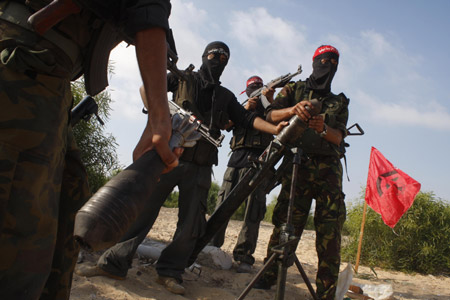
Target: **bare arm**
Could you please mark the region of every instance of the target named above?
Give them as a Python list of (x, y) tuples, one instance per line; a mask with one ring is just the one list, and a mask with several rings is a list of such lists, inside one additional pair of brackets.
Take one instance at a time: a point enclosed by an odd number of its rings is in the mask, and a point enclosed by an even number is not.
[(253, 126), (254, 128), (260, 131), (266, 132), (275, 135), (279, 133), (282, 129), (283, 128), (288, 125), (288, 122), (284, 121), (280, 122), (276, 125), (270, 123), (266, 121), (259, 117), (254, 118)]
[(171, 123), (170, 114), (167, 97), (167, 55), (166, 36), (165, 31), (161, 28), (151, 28), (136, 33), (136, 53), (141, 75), (145, 89), (144, 95), (147, 102), (148, 112), (148, 118), (146, 126), (138, 143), (133, 153), (133, 160), (137, 159), (150, 149), (155, 148), (164, 163), (170, 169), (178, 165), (178, 161), (177, 156), (173, 153), (169, 147), (169, 142), (171, 134)]
[(279, 122), (283, 120), (289, 120), (292, 116), (297, 115), (300, 119), (306, 123), (311, 119), (311, 115), (307, 107), (314, 107), (310, 101), (304, 100), (291, 107), (288, 107), (283, 109), (273, 110), (268, 113), (267, 120), (273, 123)]

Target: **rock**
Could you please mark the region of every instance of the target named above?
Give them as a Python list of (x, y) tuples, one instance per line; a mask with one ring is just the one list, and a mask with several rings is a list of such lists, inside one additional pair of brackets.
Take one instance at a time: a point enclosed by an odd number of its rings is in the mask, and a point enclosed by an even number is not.
[[(212, 246), (206, 246), (203, 250), (198, 256), (197, 263), (201, 265), (206, 265), (213, 268), (227, 270), (232, 267), (232, 258), (225, 252), (219, 248)], [(146, 239), (143, 243), (139, 245), (136, 251), (140, 259), (145, 259), (153, 261), (157, 260), (161, 254), (162, 250), (165, 248), (166, 244), (152, 240)]]
[(214, 268), (226, 270), (230, 269), (232, 266), (232, 259), (229, 254), (217, 247), (211, 246), (206, 246), (199, 255), (197, 261), (199, 263), (202, 265), (206, 265)]

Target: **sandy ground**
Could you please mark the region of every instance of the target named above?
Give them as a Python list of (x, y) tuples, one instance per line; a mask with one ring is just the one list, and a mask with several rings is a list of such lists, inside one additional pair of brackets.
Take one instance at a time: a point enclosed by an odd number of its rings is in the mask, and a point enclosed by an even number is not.
[[(94, 299), (109, 300), (154, 299), (172, 299), (225, 300), (238, 298), (241, 293), (263, 265), (262, 261), (265, 256), (267, 244), (273, 227), (270, 223), (261, 223), (258, 246), (255, 252), (256, 263), (253, 268), (253, 273), (245, 274), (236, 273), (235, 266), (228, 270), (218, 270), (212, 266), (202, 265), (200, 277), (196, 272), (186, 272), (183, 277), (186, 294), (182, 296), (172, 294), (163, 287), (155, 282), (157, 275), (153, 264), (135, 259), (126, 279), (122, 281), (101, 277), (86, 278), (74, 275), (71, 296), (72, 300), (90, 300)], [(434, 300), (450, 300), (450, 281), (449, 277), (392, 272), (376, 268), (372, 270), (364, 266), (359, 266), (358, 274), (353, 276), (353, 284), (365, 284), (373, 287), (391, 285), (394, 293), (389, 299), (404, 300), (421, 299)], [(315, 239), (315, 231), (305, 231), (296, 253), (308, 277), (314, 286), (314, 282), (317, 260), (314, 243)], [(169, 242), (176, 228), (177, 214), (177, 209), (162, 208), (159, 216), (148, 237), (154, 240)], [(292, 266), (288, 270), (285, 299), (312, 299), (304, 282), (296, 267)], [(242, 224), (238, 221), (231, 221), (227, 231), (225, 244), (222, 248), (226, 253), (231, 254)], [(275, 287), (268, 291), (252, 289), (245, 299), (259, 300), (275, 298)], [(84, 264), (94, 264), (99, 255), (100, 254), (86, 254)], [(340, 269), (344, 269), (347, 263), (343, 262)]]

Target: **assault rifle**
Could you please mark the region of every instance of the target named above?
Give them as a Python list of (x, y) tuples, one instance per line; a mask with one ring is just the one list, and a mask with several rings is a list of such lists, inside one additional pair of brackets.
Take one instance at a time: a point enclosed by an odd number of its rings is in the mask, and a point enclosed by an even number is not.
[(71, 111), (71, 125), (73, 126), (77, 124), (81, 119), (87, 121), (91, 118), (92, 114), (94, 114), (101, 125), (104, 125), (104, 123), (98, 114), (98, 106), (94, 99), (90, 96), (88, 95), (74, 107)]
[(199, 132), (202, 136), (204, 138), (209, 142), (215, 146), (220, 147), (223, 140), (225, 136), (222, 133), (217, 139), (211, 136), (209, 129), (206, 125), (202, 124), (202, 122), (195, 116), (192, 113), (185, 110), (178, 105), (173, 101), (169, 99), (169, 107), (171, 115), (178, 114), (183, 118), (188, 117), (190, 122), (195, 125), (195, 130)]
[[(170, 100), (168, 101), (169, 105), (170, 113), (173, 117), (175, 114), (179, 114), (183, 118), (187, 118), (192, 125), (194, 126), (194, 130), (200, 133), (202, 137), (212, 144), (217, 147), (221, 147), (221, 144), (225, 136), (222, 133), (216, 140), (210, 133), (209, 128), (205, 125), (194, 115), (190, 112), (185, 110), (178, 105), (174, 101)], [(149, 113), (146, 106), (141, 110), (145, 114)], [(146, 105), (144, 102), (144, 106)]]
[[(260, 88), (254, 91), (248, 98), (259, 97), (261, 98), (261, 102), (265, 109), (270, 104), (266, 97), (262, 95), (262, 91), (266, 88), (268, 89), (273, 88), (277, 88), (285, 86), (286, 84), (290, 82), (292, 78), (301, 73), (302, 73), (302, 67), (300, 64), (296, 72), (292, 74), (290, 73), (281, 76), (272, 80), (267, 84)], [(249, 100), (247, 99), (241, 104), (244, 105)]]
[(188, 67), (184, 72), (178, 69), (177, 65), (178, 59), (175, 43), (172, 31), (171, 29), (167, 37), (168, 42), (166, 43), (168, 44), (167, 51), (167, 69), (172, 73), (175, 75), (180, 79), (186, 81), (187, 79), (185, 75), (186, 71), (191, 71), (195, 68), (193, 64), (190, 64)]

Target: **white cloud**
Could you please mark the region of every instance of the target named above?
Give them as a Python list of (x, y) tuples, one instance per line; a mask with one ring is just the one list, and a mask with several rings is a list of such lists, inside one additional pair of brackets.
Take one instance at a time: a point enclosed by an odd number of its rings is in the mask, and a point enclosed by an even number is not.
[(142, 106), (138, 90), (142, 83), (140, 74), (136, 59), (135, 48), (134, 46), (127, 47), (125, 43), (121, 43), (111, 53), (110, 59), (113, 63), (114, 69), (114, 74), (111, 76), (109, 89), (114, 100), (112, 117), (121, 120), (134, 120), (140, 112)]
[(297, 28), (292, 24), (285, 21), (281, 18), (272, 16), (266, 8), (259, 7), (243, 11), (234, 11), (231, 15), (229, 21), (230, 29), (229, 27), (230, 36), (238, 42), (243, 51), (241, 54), (246, 56), (247, 67), (250, 65), (263, 66), (262, 69), (270, 70), (285, 69), (291, 69), (293, 64), (298, 65), (302, 61), (310, 61), (312, 53), (311, 47), (306, 41), (305, 35), (302, 31), (302, 28)]
[[(224, 85), (237, 94), (245, 88), (245, 82), (247, 78), (253, 75), (258, 75), (262, 77), (265, 82), (288, 73), (294, 73), (297, 69), (298, 65), (302, 64), (303, 70), (303, 77), (310, 72), (310, 65), (313, 48), (307, 43), (302, 27), (297, 27), (281, 18), (273, 16), (266, 8), (258, 7), (254, 7), (243, 11), (233, 11), (222, 23), (227, 27), (223, 29), (227, 33), (231, 54), (230, 62), (221, 78)], [(308, 62), (306, 66), (301, 63)]]
[(435, 130), (450, 131), (450, 115), (443, 106), (436, 101), (431, 101), (426, 105), (418, 107), (411, 106), (407, 101), (394, 101), (390, 98), (381, 100), (375, 96), (368, 95), (365, 92), (359, 91), (356, 95), (359, 104), (363, 106), (362, 114), (367, 116), (372, 120), (378, 123), (380, 122), (390, 124), (412, 126), (418, 126)]
[(171, 28), (172, 28), (179, 58), (178, 66), (181, 70), (186, 67), (192, 62), (197, 68), (201, 59), (201, 55), (208, 41), (203, 38), (202, 31), (207, 27), (206, 25), (208, 21), (208, 15), (206, 11), (196, 7), (192, 2), (187, 2), (179, 0), (174, 0), (172, 3), (172, 12), (169, 20)]
[(389, 43), (383, 35), (373, 30), (366, 31), (362, 31), (361, 36), (362, 40), (367, 42), (366, 47), (368, 51), (367, 55), (384, 58), (386, 55), (390, 55), (395, 54), (395, 50), (393, 46)]

